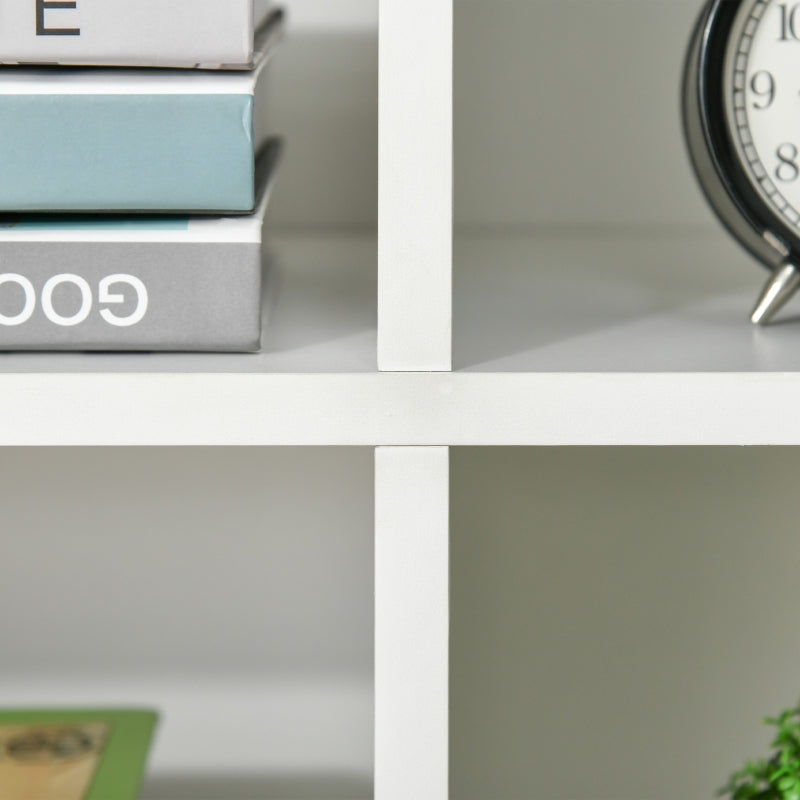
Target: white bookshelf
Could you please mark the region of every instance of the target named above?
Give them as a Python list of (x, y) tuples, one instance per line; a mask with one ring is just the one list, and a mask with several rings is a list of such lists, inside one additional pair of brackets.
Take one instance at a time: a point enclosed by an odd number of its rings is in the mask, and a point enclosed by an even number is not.
[[(164, 764), (189, 776), (179, 787), (155, 775), (146, 800), (190, 797), (200, 784), (192, 784), (197, 698), (212, 697), (210, 714), (259, 737), (262, 723), (247, 712), (247, 697), (258, 696), (288, 724), (265, 726), (264, 741), (274, 752), (260, 764), (267, 770), (307, 773), (305, 791), (324, 797), (364, 796), (374, 778), (376, 800), (447, 800), (448, 790), (449, 449), (458, 446), (716, 446), (800, 445), (800, 325), (784, 324), (762, 332), (747, 327), (746, 314), (759, 282), (752, 265), (715, 227), (687, 223), (683, 194), (664, 178), (654, 214), (674, 214), (661, 226), (646, 215), (627, 220), (625, 203), (614, 197), (595, 220), (588, 196), (597, 199), (615, 175), (607, 157), (616, 147), (611, 128), (597, 133), (598, 166), (578, 204), (579, 234), (566, 219), (571, 193), (546, 169), (561, 162), (569, 143), (558, 143), (558, 120), (547, 116), (543, 141), (553, 142), (554, 153), (532, 155), (538, 172), (557, 186), (551, 203), (525, 194), (535, 188), (523, 156), (528, 136), (512, 136), (504, 164), (522, 164), (483, 196), (479, 187), (492, 180), (491, 163), (471, 163), (457, 179), (472, 188), (457, 235), (452, 234), (453, 17), (451, 0), (381, 0), (379, 238), (352, 230), (282, 233), (274, 238), (264, 353), (256, 355), (10, 354), (0, 356), (0, 445), (18, 447), (338, 447), (375, 449), (374, 486), (355, 503), (375, 506), (375, 674), (353, 682), (330, 673), (304, 692), (290, 678), (264, 687), (255, 676), (234, 689), (223, 679), (186, 691), (177, 678), (148, 683), (113, 667), (97, 682), (47, 675), (8, 681), (0, 689), (3, 702), (116, 702), (148, 693), (176, 715)], [(497, 5), (531, 24), (534, 13), (550, 24), (576, 20), (580, 8), (609, 35), (619, 35), (593, 2), (507, 2), (496, 4), (471, 3), (472, 42)], [(304, 726), (321, 726), (348, 718), (361, 739), (371, 723), (374, 699), (374, 771), (349, 750), (325, 760), (327, 738), (303, 742)], [(614, 0), (615, 17), (635, 7), (644, 30), (668, 17), (677, 42), (696, 5)], [(241, 781), (213, 784), (219, 793), (262, 792), (277, 800), (282, 787), (246, 777), (259, 765), (257, 751), (240, 758)], [(488, 51), (464, 59), (462, 80), (475, 86), (487, 119), (504, 101), (477, 79)], [(506, 134), (483, 119), (464, 138), (497, 157), (496, 138)], [(309, 504), (324, 481), (319, 475), (307, 485), (297, 476), (298, 494)], [(545, 25), (519, 24), (514, 36), (547, 36)], [(557, 104), (556, 77), (540, 89), (550, 106)], [(510, 97), (522, 98), (529, 84), (522, 78), (509, 84)], [(361, 778), (324, 781), (344, 765)], [(516, 214), (529, 199), (542, 224)], [(569, 62), (562, 80), (572, 86), (581, 72)], [(602, 78), (616, 73), (610, 60), (598, 70)], [(665, 46), (656, 56), (681, 59)], [(677, 91), (671, 71), (661, 81)], [(526, 125), (540, 119), (525, 109)]]

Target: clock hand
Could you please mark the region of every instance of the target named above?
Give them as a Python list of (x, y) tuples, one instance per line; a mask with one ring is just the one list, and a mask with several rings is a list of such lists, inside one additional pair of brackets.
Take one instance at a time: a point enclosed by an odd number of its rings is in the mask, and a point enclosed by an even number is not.
[(800, 287), (800, 269), (791, 262), (786, 262), (777, 268), (766, 285), (751, 316), (751, 323), (758, 325), (767, 325)]

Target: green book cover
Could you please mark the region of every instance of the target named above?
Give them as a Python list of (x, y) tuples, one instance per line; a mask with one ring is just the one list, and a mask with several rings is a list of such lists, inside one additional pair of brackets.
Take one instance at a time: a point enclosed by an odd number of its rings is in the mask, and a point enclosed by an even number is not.
[(157, 713), (145, 710), (27, 710), (0, 711), (0, 799), (5, 800), (136, 800), (143, 777), (148, 751), (157, 720)]

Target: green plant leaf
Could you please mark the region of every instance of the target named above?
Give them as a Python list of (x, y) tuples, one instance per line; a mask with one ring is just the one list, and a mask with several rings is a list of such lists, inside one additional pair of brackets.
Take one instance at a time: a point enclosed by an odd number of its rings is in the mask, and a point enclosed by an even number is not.
[(771, 747), (773, 751), (767, 759), (746, 762), (745, 767), (731, 774), (726, 786), (718, 791), (718, 796), (728, 796), (733, 800), (800, 800), (800, 701), (794, 707), (784, 710), (776, 717), (766, 717), (763, 723), (777, 728)]

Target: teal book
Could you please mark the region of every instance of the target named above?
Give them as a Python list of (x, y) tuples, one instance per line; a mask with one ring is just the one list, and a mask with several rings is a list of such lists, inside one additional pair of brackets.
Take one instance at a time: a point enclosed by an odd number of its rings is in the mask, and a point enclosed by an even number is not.
[(143, 778), (147, 757), (157, 720), (157, 713), (147, 710), (27, 710), (0, 711), (0, 796), (5, 800), (137, 800)]
[(281, 24), (281, 14), (274, 13), (259, 34), (255, 69), (245, 72), (225, 72), (152, 69), (55, 68), (7, 68), (0, 70), (0, 212), (98, 212), (251, 213), (256, 203), (255, 155), (268, 138), (270, 121), (266, 105), (266, 70)]

